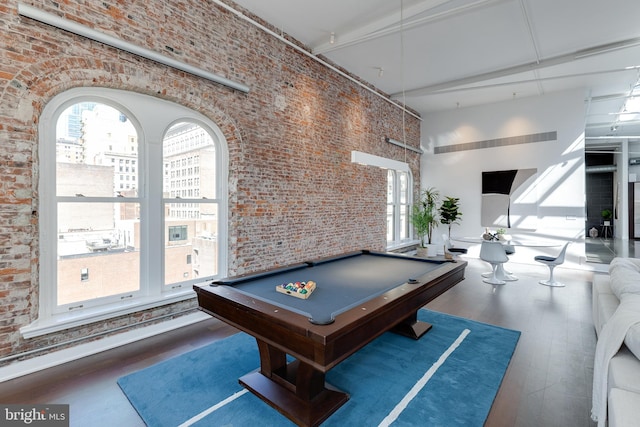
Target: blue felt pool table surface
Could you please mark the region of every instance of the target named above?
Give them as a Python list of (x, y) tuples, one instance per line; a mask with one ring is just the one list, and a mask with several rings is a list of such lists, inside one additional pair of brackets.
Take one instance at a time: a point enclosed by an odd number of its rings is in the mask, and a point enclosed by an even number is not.
[[(331, 324), (337, 315), (399, 286), (411, 286), (411, 282), (423, 275), (437, 269), (447, 261), (410, 257), (403, 255), (362, 251), (355, 253), (314, 262), (300, 264), (262, 274), (214, 282), (213, 286), (231, 286), (237, 291), (282, 308), (307, 316), (310, 322), (316, 324)], [(300, 281), (311, 281), (316, 282), (316, 290), (306, 299), (301, 299), (276, 291), (276, 286), (286, 283)]]

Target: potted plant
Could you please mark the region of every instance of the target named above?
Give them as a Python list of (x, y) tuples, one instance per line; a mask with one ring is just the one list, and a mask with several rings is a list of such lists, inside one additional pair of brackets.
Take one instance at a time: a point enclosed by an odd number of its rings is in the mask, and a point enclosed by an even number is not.
[(500, 228), (496, 230), (496, 236), (497, 240), (502, 241), (507, 240), (506, 235), (506, 229), (502, 228)]
[(433, 231), (438, 224), (438, 217), (437, 204), (439, 197), (439, 192), (433, 188), (429, 188), (423, 191), (422, 196), (418, 203), (414, 204), (412, 209), (411, 222), (420, 240), (418, 251), (418, 256), (424, 256), (426, 251), (426, 256), (435, 256), (437, 251), (437, 246), (432, 244)]
[(461, 218), (462, 214), (459, 209), (459, 198), (450, 197), (446, 197), (443, 201), (439, 209), (440, 219), (441, 224), (444, 224), (448, 226), (448, 234), (449, 240), (451, 237), (451, 226), (454, 224), (459, 224), (459, 219)]
[(601, 215), (603, 219), (603, 225), (608, 226), (610, 226), (610, 222), (612, 217), (612, 211), (609, 209), (604, 209), (603, 211), (602, 209)]
[(609, 209), (606, 209), (602, 210), (601, 215), (603, 219), (603, 236), (605, 239), (609, 237), (609, 232), (611, 232), (611, 220), (613, 215), (611, 210)]

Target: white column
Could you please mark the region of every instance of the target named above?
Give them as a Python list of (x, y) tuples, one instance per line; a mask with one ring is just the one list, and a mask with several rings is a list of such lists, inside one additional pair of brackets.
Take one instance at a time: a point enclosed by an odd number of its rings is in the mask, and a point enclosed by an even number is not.
[(628, 214), (629, 210), (629, 196), (628, 192), (629, 174), (629, 143), (628, 139), (624, 139), (621, 143), (622, 153), (621, 164), (618, 165), (618, 169), (620, 176), (618, 180), (619, 184), (619, 192), (620, 200), (618, 204), (619, 208), (618, 215), (618, 220), (614, 232), (616, 237), (625, 241), (629, 240), (629, 223), (630, 219)]

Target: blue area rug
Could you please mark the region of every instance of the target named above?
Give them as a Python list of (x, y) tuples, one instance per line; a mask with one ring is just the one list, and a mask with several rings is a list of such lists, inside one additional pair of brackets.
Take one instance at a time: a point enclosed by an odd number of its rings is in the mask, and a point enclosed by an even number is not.
[[(382, 425), (405, 426), (483, 426), (521, 333), (453, 316), (422, 309), (418, 318), (433, 324), (433, 328), (418, 341), (391, 333), (386, 333), (327, 373), (326, 381), (351, 395), (350, 400), (324, 422), (322, 426), (371, 426)], [(118, 379), (119, 385), (148, 427), (199, 426), (241, 427), (250, 426), (293, 426), (291, 422), (238, 384), (238, 378), (259, 367), (259, 357), (255, 338), (241, 333)]]

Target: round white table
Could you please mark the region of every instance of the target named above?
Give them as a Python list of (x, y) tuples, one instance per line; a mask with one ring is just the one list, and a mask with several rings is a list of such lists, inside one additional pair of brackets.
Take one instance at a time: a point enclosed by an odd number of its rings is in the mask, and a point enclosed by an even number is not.
[[(503, 240), (501, 239), (497, 240), (505, 246), (538, 247), (547, 247), (562, 246), (559, 243), (550, 241), (539, 240), (517, 239), (506, 238)], [(502, 263), (497, 265), (496, 270), (496, 277), (498, 280), (509, 281), (515, 281), (519, 279), (514, 275), (504, 269), (504, 263)], [(452, 237), (451, 240), (468, 243), (481, 244), (484, 239), (480, 237)], [(482, 277), (489, 277), (494, 273), (492, 272), (482, 273)]]
[[(515, 239), (507, 238), (503, 240), (497, 240), (506, 245), (518, 246), (525, 247), (553, 247), (562, 246), (562, 243), (546, 240)], [(472, 243), (479, 244), (484, 240), (480, 237), (452, 237), (451, 239), (459, 242)]]

